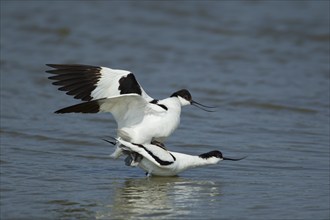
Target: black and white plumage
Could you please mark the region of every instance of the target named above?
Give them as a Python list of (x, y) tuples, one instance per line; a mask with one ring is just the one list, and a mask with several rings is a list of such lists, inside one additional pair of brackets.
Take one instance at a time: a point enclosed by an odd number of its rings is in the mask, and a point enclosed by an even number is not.
[(54, 80), (53, 84), (61, 87), (58, 89), (65, 92), (70, 95), (85, 102), (58, 110), (54, 113), (88, 113), (111, 112), (118, 125), (118, 136), (128, 141), (140, 144), (149, 143), (153, 141), (163, 142), (178, 126), (180, 122), (181, 106), (194, 105), (206, 111), (211, 111), (201, 107), (209, 108), (194, 101), (193, 102), (191, 95), (188, 90), (184, 89), (175, 92), (169, 97), (162, 100), (157, 100), (150, 97), (144, 90), (135, 78), (134, 74), (128, 71), (96, 66), (73, 64), (68, 65), (64, 64), (47, 64), (52, 70), (45, 71), (54, 75), (48, 78)]
[(75, 99), (79, 99), (83, 101), (90, 101), (95, 100), (127, 94), (136, 94), (140, 95), (149, 102), (153, 100), (143, 89), (137, 81), (133, 73), (125, 70), (112, 69), (104, 67), (76, 64), (45, 64), (48, 66), (55, 69), (45, 71), (48, 73), (55, 74), (48, 79), (55, 80), (52, 85), (62, 86), (58, 89), (65, 92), (66, 90), (68, 95), (74, 96)]
[(238, 161), (244, 158), (235, 159), (224, 157), (220, 151), (216, 150), (208, 152), (203, 154), (197, 155), (190, 155), (166, 150), (163, 145), (155, 144), (138, 144), (125, 141), (121, 138), (117, 138), (115, 142), (104, 140), (110, 143), (116, 145), (116, 151), (110, 156), (115, 159), (116, 159), (123, 155), (129, 155), (126, 159), (126, 165), (133, 166), (137, 166), (146, 171), (148, 176), (152, 175), (161, 176), (174, 176), (188, 169), (203, 166), (215, 164), (223, 160), (227, 160)]

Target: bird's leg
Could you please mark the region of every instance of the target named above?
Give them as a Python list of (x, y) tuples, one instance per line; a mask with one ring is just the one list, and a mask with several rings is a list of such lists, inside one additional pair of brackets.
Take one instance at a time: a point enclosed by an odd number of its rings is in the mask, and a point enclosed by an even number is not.
[(133, 159), (132, 160), (131, 166), (137, 166), (142, 159), (143, 157), (139, 154), (134, 152), (134, 153), (131, 154), (131, 155)]
[(151, 177), (151, 172), (149, 170), (147, 173), (146, 171), (146, 176), (147, 178)]
[(164, 144), (165, 143), (160, 142), (156, 140), (152, 140), (151, 143), (152, 144), (160, 147), (164, 149), (165, 150), (167, 150)]
[(125, 159), (125, 165), (127, 166), (131, 166), (133, 159), (131, 155), (129, 154)]
[(135, 162), (139, 163), (143, 158), (143, 156), (137, 153), (136, 152), (134, 159)]
[(125, 165), (129, 166), (133, 166), (133, 167), (137, 166), (142, 159), (143, 159), (142, 155), (139, 154), (134, 152), (124, 152), (128, 155), (125, 160)]

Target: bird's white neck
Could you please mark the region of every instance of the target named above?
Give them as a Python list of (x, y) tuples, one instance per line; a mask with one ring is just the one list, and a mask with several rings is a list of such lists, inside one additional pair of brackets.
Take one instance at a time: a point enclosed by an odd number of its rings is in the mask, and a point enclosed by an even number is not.
[(218, 163), (221, 159), (219, 158), (214, 157), (206, 158), (202, 158), (198, 156), (189, 155), (180, 153), (172, 152), (173, 156), (175, 157), (178, 162), (178, 169), (183, 170), (185, 170), (191, 168), (209, 165)]
[(163, 104), (170, 108), (180, 108), (180, 110), (182, 106), (185, 106), (191, 104), (188, 101), (180, 97), (170, 97), (159, 101), (159, 104)]

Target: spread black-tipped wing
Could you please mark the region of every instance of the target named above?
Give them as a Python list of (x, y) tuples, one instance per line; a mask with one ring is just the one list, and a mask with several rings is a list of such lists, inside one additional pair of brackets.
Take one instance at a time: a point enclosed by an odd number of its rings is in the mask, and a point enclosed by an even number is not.
[(89, 101), (113, 97), (125, 94), (137, 94), (143, 97), (147, 101), (149, 102), (153, 100), (143, 89), (137, 81), (133, 73), (125, 70), (118, 70), (104, 67), (76, 64), (45, 64), (54, 69), (45, 71), (54, 75), (49, 77), (49, 79), (54, 80), (53, 85), (60, 86), (59, 90), (67, 92), (65, 93), (83, 101)]
[(116, 97), (106, 98), (85, 102), (70, 106), (56, 111), (55, 113), (89, 113), (110, 112), (114, 117), (118, 125), (118, 127), (135, 125), (142, 121), (146, 114), (151, 115), (155, 115), (159, 116), (167, 111), (157, 105), (147, 102), (144, 98), (139, 95), (135, 94), (125, 94)]

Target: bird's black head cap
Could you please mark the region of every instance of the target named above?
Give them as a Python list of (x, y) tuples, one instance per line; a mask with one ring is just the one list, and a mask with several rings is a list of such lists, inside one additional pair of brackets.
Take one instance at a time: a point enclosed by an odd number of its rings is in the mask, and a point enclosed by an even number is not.
[(192, 98), (191, 94), (190, 93), (187, 89), (182, 89), (178, 91), (173, 93), (171, 96), (172, 97), (179, 97), (179, 96), (185, 99), (190, 102), (191, 102)]
[(211, 151), (207, 153), (204, 153), (198, 156), (204, 159), (207, 159), (213, 157), (219, 158), (223, 158), (222, 153), (220, 151), (217, 150)]

